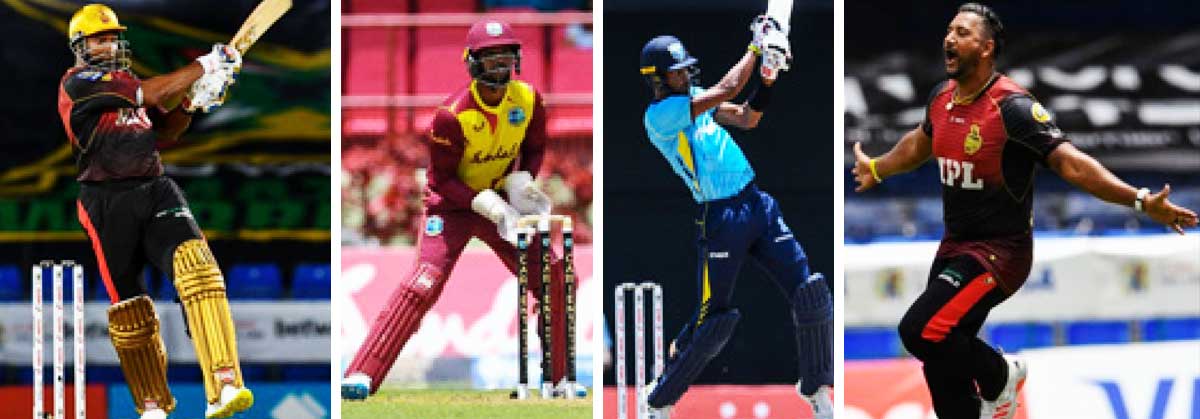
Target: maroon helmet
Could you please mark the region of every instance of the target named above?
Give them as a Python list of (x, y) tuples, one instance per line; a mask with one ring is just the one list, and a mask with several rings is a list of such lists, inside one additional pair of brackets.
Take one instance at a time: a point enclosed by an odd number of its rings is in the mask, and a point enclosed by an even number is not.
[[(513, 69), (520, 75), (520, 50), (522, 43), (515, 35), (512, 28), (509, 24), (493, 19), (484, 19), (472, 25), (468, 32), (464, 54), (464, 60), (467, 64), (469, 73), (475, 80), (489, 86), (499, 88), (507, 85)], [(500, 46), (511, 46), (511, 52), (495, 52), (484, 55), (480, 54), (480, 50)], [(495, 65), (490, 69), (485, 68), (484, 62), (490, 60), (499, 60), (499, 64)], [(504, 63), (511, 60), (512, 67)]]

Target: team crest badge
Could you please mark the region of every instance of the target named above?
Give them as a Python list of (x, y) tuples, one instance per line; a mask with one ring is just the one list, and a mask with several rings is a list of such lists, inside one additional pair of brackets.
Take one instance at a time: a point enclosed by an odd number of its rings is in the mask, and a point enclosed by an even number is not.
[(983, 141), (980, 132), (980, 127), (976, 124), (971, 124), (970, 131), (965, 138), (964, 143), (964, 150), (967, 155), (974, 155), (981, 148)]
[(523, 123), (526, 119), (526, 115), (523, 109), (519, 107), (515, 107), (510, 110), (508, 114), (508, 121), (513, 125), (519, 125)]
[(1039, 123), (1044, 123), (1048, 122), (1051, 118), (1051, 116), (1040, 103), (1034, 102), (1031, 108), (1031, 113), (1034, 120)]
[(444, 230), (444, 223), (443, 219), (439, 216), (435, 215), (431, 215), (427, 217), (425, 224), (425, 234), (428, 236), (437, 236), (441, 234)]
[(682, 44), (678, 42), (674, 42), (669, 45), (667, 49), (673, 58), (677, 61), (683, 61), (686, 57), (686, 52)]
[(493, 37), (497, 37), (503, 34), (503, 27), (501, 23), (497, 22), (488, 22), (485, 27), (486, 33)]

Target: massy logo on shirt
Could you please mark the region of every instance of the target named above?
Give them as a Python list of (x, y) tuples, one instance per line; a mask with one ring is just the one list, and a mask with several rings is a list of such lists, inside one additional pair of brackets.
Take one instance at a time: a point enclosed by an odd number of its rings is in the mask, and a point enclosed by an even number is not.
[(517, 155), (520, 143), (514, 143), (506, 147), (498, 147), (485, 154), (483, 151), (476, 151), (471, 157), (470, 163), (486, 163), (502, 159), (509, 159), (513, 158)]
[(951, 269), (947, 269), (938, 275), (938, 278), (945, 281), (951, 285), (956, 288), (961, 288), (962, 284), (962, 275), (959, 273)]
[(180, 218), (194, 218), (189, 208), (185, 207), (174, 207), (157, 212), (154, 217), (157, 218), (171, 217)]

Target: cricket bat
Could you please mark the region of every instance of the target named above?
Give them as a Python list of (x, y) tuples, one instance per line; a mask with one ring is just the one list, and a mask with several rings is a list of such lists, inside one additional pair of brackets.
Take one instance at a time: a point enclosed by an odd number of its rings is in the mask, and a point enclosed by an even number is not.
[[(263, 0), (247, 18), (229, 43), (243, 55), (261, 36), (268, 29), (287, 11), (292, 7), (292, 0)], [(790, 12), (790, 1), (788, 7)]]
[(793, 0), (768, 0), (768, 5), (766, 14), (780, 24), (782, 31), (786, 34), (790, 32), (790, 19), (792, 12), (793, 4)]

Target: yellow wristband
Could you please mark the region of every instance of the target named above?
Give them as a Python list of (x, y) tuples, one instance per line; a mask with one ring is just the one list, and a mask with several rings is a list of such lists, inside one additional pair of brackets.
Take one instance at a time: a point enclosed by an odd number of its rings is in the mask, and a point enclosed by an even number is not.
[(876, 159), (871, 159), (869, 162), (869, 168), (873, 178), (875, 179), (877, 183), (882, 183), (883, 179), (880, 176), (877, 171), (876, 164)]
[(754, 52), (756, 55), (761, 56), (762, 52), (760, 48), (753, 44), (749, 44), (748, 46), (748, 50)]

